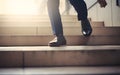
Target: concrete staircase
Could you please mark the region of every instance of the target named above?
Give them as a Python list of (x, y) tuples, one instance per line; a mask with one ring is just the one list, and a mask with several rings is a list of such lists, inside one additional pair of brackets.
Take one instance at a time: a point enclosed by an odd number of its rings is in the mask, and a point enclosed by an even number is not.
[(116, 66), (112, 67), (46, 67), (42, 68), (44, 67), (36, 68), (8, 68), (6, 69), (7, 68), (3, 68), (1, 69), (0, 67), (0, 75), (120, 75), (120, 67)]
[(20, 16), (13, 16), (7, 15), (9, 16), (1, 16), (0, 19), (0, 67), (56, 67), (77, 66), (120, 66), (120, 59), (119, 61), (120, 53), (120, 27), (106, 27), (104, 26), (104, 22), (97, 22), (91, 21), (92, 27), (93, 27), (93, 31), (92, 36), (88, 37), (84, 37), (81, 33), (80, 23), (77, 20), (76, 16), (62, 16), (63, 20), (65, 36), (67, 40), (67, 46), (57, 47), (48, 47), (47, 44), (53, 37), (51, 31), (50, 24), (49, 20), (47, 16)]
[(119, 61), (120, 53), (120, 46), (69, 46), (57, 47), (39, 46), (26, 46), (28, 47), (23, 46), (21, 47), (0, 47), (0, 67), (65, 67), (72, 66), (70, 67), (77, 66), (75, 67), (82, 66), (120, 66), (120, 59)]
[[(0, 18), (0, 46), (46, 46), (51, 39), (53, 39), (52, 30), (51, 32), (50, 22), (48, 16), (35, 15), (31, 16), (22, 15), (20, 16), (10, 15), (4, 16), (6, 15), (1, 15)], [(91, 23), (93, 28), (93, 32), (91, 36), (89, 37), (84, 37), (81, 32), (81, 27), (80, 22), (77, 21), (77, 17), (73, 15), (69, 15), (65, 16), (66, 15), (62, 16), (64, 31), (65, 36), (67, 40), (67, 45), (73, 46), (74, 45), (119, 45), (120, 43), (120, 39), (119, 41), (120, 35), (120, 27), (106, 27), (104, 26), (104, 22), (96, 22), (91, 20)]]

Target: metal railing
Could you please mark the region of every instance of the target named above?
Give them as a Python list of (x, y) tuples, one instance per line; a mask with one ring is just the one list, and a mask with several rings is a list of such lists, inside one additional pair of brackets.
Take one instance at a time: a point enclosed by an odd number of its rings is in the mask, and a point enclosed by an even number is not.
[(89, 10), (93, 7), (99, 2), (97, 1), (94, 3), (89, 7), (88, 8), (87, 10)]

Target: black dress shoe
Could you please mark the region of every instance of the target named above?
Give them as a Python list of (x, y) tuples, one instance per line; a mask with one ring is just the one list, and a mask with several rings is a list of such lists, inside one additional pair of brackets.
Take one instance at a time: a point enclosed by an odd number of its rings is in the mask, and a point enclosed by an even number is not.
[(90, 36), (92, 32), (92, 28), (88, 19), (84, 20), (81, 21), (82, 29), (82, 34), (85, 36)]
[(50, 41), (48, 45), (51, 47), (56, 47), (64, 45), (66, 45), (66, 40), (64, 36), (57, 36), (59, 37), (55, 37), (52, 41)]

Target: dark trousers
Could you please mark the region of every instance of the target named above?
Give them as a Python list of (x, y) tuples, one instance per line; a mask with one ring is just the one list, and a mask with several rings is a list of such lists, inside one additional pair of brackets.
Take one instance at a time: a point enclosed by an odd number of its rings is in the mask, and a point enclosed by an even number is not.
[[(59, 0), (48, 0), (47, 4), (49, 17), (50, 17), (51, 24), (52, 26), (53, 34), (57, 36), (59, 35), (63, 35), (63, 30), (61, 18), (59, 10)], [(88, 15), (87, 11), (86, 2), (85, 4), (84, 0), (69, 0), (71, 4), (71, 6), (72, 4), (78, 14), (78, 20), (82, 20), (87, 19), (87, 13)]]

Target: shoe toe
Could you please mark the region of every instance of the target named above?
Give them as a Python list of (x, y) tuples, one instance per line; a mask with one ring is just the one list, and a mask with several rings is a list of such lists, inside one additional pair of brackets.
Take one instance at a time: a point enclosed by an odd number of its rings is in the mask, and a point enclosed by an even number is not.
[(82, 32), (84, 36), (90, 36), (92, 32), (92, 30), (83, 30)]
[(66, 41), (64, 37), (57, 37), (57, 39), (52, 39), (54, 40), (50, 41), (48, 45), (51, 47), (58, 47), (64, 45), (66, 45)]
[(58, 46), (58, 43), (56, 42), (52, 42), (54, 41), (50, 42), (49, 43), (48, 45), (52, 47), (54, 46)]

